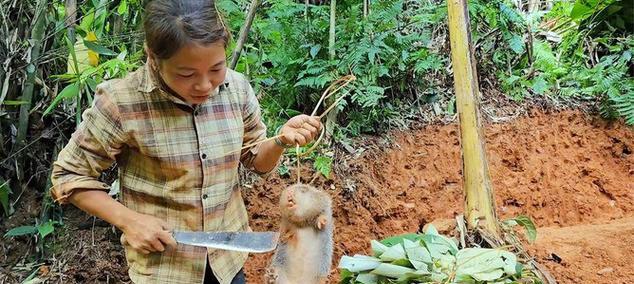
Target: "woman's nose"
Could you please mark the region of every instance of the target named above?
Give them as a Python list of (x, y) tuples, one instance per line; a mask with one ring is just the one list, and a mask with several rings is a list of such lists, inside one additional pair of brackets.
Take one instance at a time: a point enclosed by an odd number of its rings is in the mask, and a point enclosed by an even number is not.
[(210, 78), (202, 78), (204, 79), (194, 85), (194, 89), (199, 92), (205, 92), (210, 91), (213, 85), (209, 79)]

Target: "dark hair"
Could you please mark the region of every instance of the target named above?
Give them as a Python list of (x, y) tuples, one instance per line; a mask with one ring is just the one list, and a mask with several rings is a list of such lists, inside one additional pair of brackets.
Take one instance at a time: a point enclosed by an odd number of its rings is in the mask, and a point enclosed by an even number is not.
[(222, 40), (226, 48), (230, 38), (230, 34), (225, 26), (222, 18), (215, 8), (214, 0), (153, 0), (146, 5), (144, 22), (145, 38), (147, 46), (152, 53), (159, 59), (168, 59), (182, 47), (192, 42), (205, 45)]

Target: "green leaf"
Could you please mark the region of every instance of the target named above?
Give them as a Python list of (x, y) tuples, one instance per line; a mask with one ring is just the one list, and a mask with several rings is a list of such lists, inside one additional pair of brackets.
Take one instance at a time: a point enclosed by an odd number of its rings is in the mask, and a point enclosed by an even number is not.
[(43, 116), (45, 116), (53, 110), (63, 99), (67, 99), (76, 97), (79, 93), (80, 88), (80, 84), (79, 82), (75, 82), (65, 87), (55, 98), (45, 111), (44, 110)]
[(125, 14), (129, 11), (128, 10), (127, 0), (122, 0), (119, 5), (117, 9), (118, 14), (121, 15)]
[[(405, 238), (411, 241), (420, 241), (421, 239), (421, 235), (413, 233), (409, 233), (407, 234), (399, 235), (387, 238), (381, 241), (380, 243), (388, 247), (393, 246), (397, 244), (402, 244)], [(373, 248), (374, 250), (374, 246), (373, 244)]]
[(377, 268), (371, 271), (372, 274), (389, 277), (395, 278), (399, 278), (405, 276), (406, 273), (413, 273), (416, 271), (413, 269), (409, 268), (391, 264), (387, 263), (381, 263)]
[(351, 272), (346, 269), (341, 269), (340, 276), (340, 284), (355, 284), (354, 280), (355, 276), (355, 273)]
[(92, 8), (86, 13), (85, 13), (81, 20), (80, 27), (82, 30), (87, 31), (91, 30), (91, 27), (94, 21), (95, 17), (95, 10), (96, 9)]
[(534, 243), (536, 239), (537, 235), (537, 231), (535, 225), (529, 217), (524, 215), (520, 215), (513, 219), (518, 224), (523, 227), (525, 228), (526, 235), (528, 239), (529, 243)]
[(571, 19), (576, 21), (579, 22), (583, 20), (589, 16), (594, 12), (595, 8), (599, 2), (599, 0), (577, 0), (574, 5), (570, 14)]
[(38, 226), (37, 229), (41, 237), (41, 238), (45, 238), (47, 235), (51, 234), (54, 230), (54, 225), (58, 223), (55, 221), (50, 220), (45, 223)]
[(379, 258), (383, 261), (393, 261), (406, 258), (406, 255), (402, 244), (397, 244), (395, 245), (390, 247), (382, 254), (381, 254)]
[(24, 101), (8, 100), (4, 100), (2, 104), (8, 106), (12, 106), (28, 104), (30, 102)]
[(278, 168), (278, 172), (280, 176), (286, 176), (286, 177), (290, 176), (290, 169), (285, 164), (281, 164)]
[(9, 215), (10, 213), (9, 194), (13, 193), (12, 192), (9, 186), (9, 181), (7, 181), (1, 184), (0, 187), (0, 204), (2, 205), (3, 211), (5, 215)]
[[(469, 248), (459, 251), (456, 257), (457, 261), (456, 266), (457, 266), (456, 273), (457, 277), (466, 278), (468, 276), (480, 281), (491, 281), (500, 278), (504, 273), (503, 269), (506, 264), (501, 256), (501, 250), (478, 248)], [(512, 266), (516, 266), (514, 262)]]
[(411, 241), (407, 239), (403, 239), (403, 245), (409, 260), (412, 264), (417, 270), (428, 270), (427, 264), (431, 264), (432, 260), (431, 255), (427, 249), (422, 245), (420, 241)]
[(357, 276), (356, 281), (362, 284), (374, 284), (378, 283), (378, 276), (373, 274), (367, 273), (361, 273)]
[(522, 54), (524, 51), (524, 41), (522, 37), (516, 34), (513, 34), (508, 40), (509, 47), (517, 54)]
[(549, 84), (541, 75), (533, 80), (532, 89), (535, 93), (540, 94), (540, 95), (545, 93), (549, 88)]
[(433, 259), (434, 258), (440, 258), (444, 255), (448, 253), (455, 255), (458, 251), (457, 245), (455, 240), (446, 237), (439, 234), (433, 225), (430, 225), (425, 235), (422, 236), (422, 240), (423, 240)]
[(86, 78), (86, 83), (90, 89), (91, 92), (95, 92), (96, 91), (97, 83), (94, 79), (89, 77), (90, 78)]
[(371, 240), (371, 244), (372, 250), (375, 256), (379, 256), (385, 252), (388, 248), (389, 247), (384, 244), (375, 240)]
[(31, 235), (37, 233), (38, 231), (37, 227), (33, 226), (21, 226), (12, 229), (7, 232), (4, 236), (5, 237), (11, 237), (27, 235)]
[(84, 39), (83, 43), (86, 47), (95, 52), (102, 55), (114, 56), (119, 54), (112, 50), (91, 41), (85, 40)]
[(437, 230), (433, 224), (429, 224), (426, 231), (424, 232), (425, 234), (430, 235), (438, 236), (439, 234)]
[(321, 45), (317, 44), (318, 45), (313, 45), (310, 50), (310, 54), (313, 59), (317, 56), (318, 53), (321, 49)]
[(332, 170), (332, 159), (328, 157), (319, 155), (315, 160), (314, 164), (314, 168), (321, 173), (324, 177), (329, 178), (330, 178), (330, 174)]
[[(68, 69), (67, 73), (77, 74), (81, 73), (81, 71), (79, 67), (79, 63), (77, 57), (76, 51), (75, 44), (73, 44), (67, 36), (64, 36), (65, 41), (68, 49), (69, 51), (69, 58), (67, 63), (68, 67)], [(81, 40), (78, 40), (77, 43), (79, 46), (83, 45)], [(82, 55), (86, 56), (85, 57), (85, 60), (88, 61), (88, 57), (87, 53)]]
[(342, 257), (338, 266), (339, 269), (345, 269), (351, 272), (357, 272), (368, 271), (377, 268), (381, 263), (381, 259), (360, 255), (355, 255), (354, 257), (342, 256)]

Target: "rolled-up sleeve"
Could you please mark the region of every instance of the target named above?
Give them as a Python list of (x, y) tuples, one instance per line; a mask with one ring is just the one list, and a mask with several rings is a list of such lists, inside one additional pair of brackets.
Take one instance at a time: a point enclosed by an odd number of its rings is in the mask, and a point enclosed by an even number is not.
[(83, 113), (81, 122), (68, 143), (59, 154), (57, 159), (54, 163), (51, 178), (52, 184), (51, 193), (54, 199), (61, 203), (65, 203), (74, 190), (81, 189), (109, 190), (109, 185), (103, 183), (98, 180), (101, 173), (115, 162), (117, 156), (125, 146), (126, 136), (122, 126), (120, 113), (116, 104), (112, 99), (112, 94), (108, 93), (106, 86), (100, 85), (97, 89), (92, 106)]
[[(260, 106), (254, 91), (250, 84), (245, 80), (246, 87), (245, 85), (246, 92), (242, 112), (244, 127), (244, 132), (243, 145), (246, 146), (266, 139), (266, 126), (262, 120), (261, 111)], [(241, 153), (241, 161), (244, 166), (252, 171), (262, 175), (264, 175), (270, 172), (259, 172), (254, 166), (253, 162), (258, 153), (261, 144), (245, 149)]]

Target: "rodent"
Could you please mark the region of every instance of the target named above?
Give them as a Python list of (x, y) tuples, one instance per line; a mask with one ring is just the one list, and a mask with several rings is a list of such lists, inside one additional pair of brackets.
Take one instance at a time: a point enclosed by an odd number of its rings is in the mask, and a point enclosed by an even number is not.
[(282, 284), (309, 284), (326, 283), (331, 265), (333, 250), (333, 238), (334, 224), (332, 214), (332, 202), (330, 196), (325, 192), (304, 184), (298, 184), (287, 187), (282, 191), (279, 204), (281, 212), (280, 233), (280, 240), (267, 271), (267, 283)]

